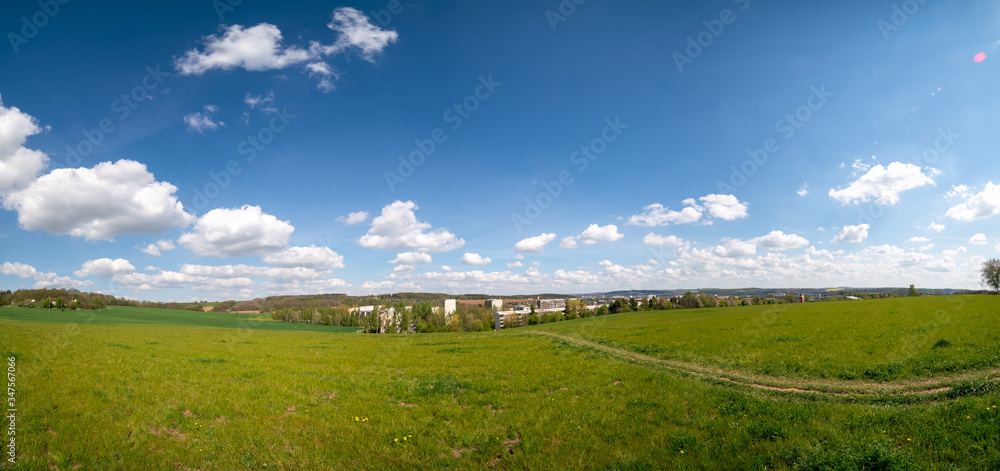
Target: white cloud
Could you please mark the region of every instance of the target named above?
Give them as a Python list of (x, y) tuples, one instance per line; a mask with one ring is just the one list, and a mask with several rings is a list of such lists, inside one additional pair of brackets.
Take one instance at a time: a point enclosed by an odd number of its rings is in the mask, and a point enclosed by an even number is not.
[(576, 239), (576, 237), (571, 236), (569, 237), (564, 237), (559, 246), (560, 248), (573, 249), (577, 248), (578, 246)]
[(752, 242), (745, 242), (738, 239), (731, 239), (726, 242), (724, 246), (716, 246), (712, 251), (716, 256), (729, 258), (738, 257), (754, 254), (756, 253), (756, 245)]
[(324, 62), (313, 62), (306, 65), (306, 69), (309, 73), (309, 77), (319, 77), (317, 88), (326, 93), (332, 92), (335, 88), (334, 82), (339, 79), (339, 76), (333, 68), (328, 64)]
[(591, 224), (578, 236), (564, 238), (560, 246), (562, 248), (576, 248), (578, 242), (587, 245), (592, 245), (602, 241), (617, 241), (625, 236), (619, 233), (616, 225), (612, 224), (604, 226), (599, 226), (596, 224)]
[(172, 250), (176, 248), (172, 241), (167, 239), (161, 239), (154, 243), (149, 244), (139, 250), (150, 255), (158, 257), (161, 256), (163, 251)]
[(327, 247), (319, 247), (312, 245), (308, 247), (290, 247), (282, 251), (269, 254), (264, 257), (263, 261), (271, 266), (280, 267), (302, 267), (323, 270), (335, 269), (344, 267), (343, 260), (343, 256)]
[(986, 235), (982, 233), (979, 233), (974, 235), (970, 238), (969, 243), (976, 245), (986, 245), (988, 242)]
[(101, 258), (84, 262), (80, 270), (74, 272), (74, 276), (81, 278), (92, 275), (101, 278), (109, 278), (113, 275), (121, 273), (127, 273), (134, 272), (135, 268), (129, 261), (119, 258), (113, 260), (109, 258)]
[(1000, 213), (1000, 185), (996, 185), (989, 181), (986, 185), (984, 190), (977, 194), (967, 196), (965, 202), (952, 207), (947, 211), (946, 216), (962, 221), (970, 221), (990, 217)]
[[(685, 206), (681, 211), (670, 210), (661, 204), (656, 203), (646, 206), (643, 213), (628, 217), (628, 224), (653, 227), (674, 224), (684, 224), (697, 222), (704, 216), (726, 220), (733, 220), (747, 217), (747, 203), (741, 202), (733, 195), (709, 194), (698, 199), (699, 203), (693, 198), (689, 198), (682, 201)], [(711, 221), (706, 221), (706, 224), (711, 224)]]
[(285, 48), (282, 44), (282, 34), (276, 26), (266, 23), (262, 23), (245, 29), (242, 25), (230, 25), (221, 36), (211, 35), (204, 38), (204, 53), (194, 48), (175, 61), (175, 65), (182, 75), (200, 75), (207, 71), (215, 68), (226, 70), (241, 67), (249, 71), (259, 71), (279, 69), (307, 61), (309, 57), (308, 51), (293, 46)]
[(554, 240), (557, 236), (553, 233), (543, 233), (541, 235), (524, 239), (516, 243), (514, 249), (519, 252), (526, 253), (539, 253), (543, 251), (545, 246), (546, 245)]
[(955, 249), (951, 249), (942, 251), (942, 254), (948, 257), (954, 257), (960, 254), (967, 253), (967, 249), (963, 246), (959, 246), (959, 247)]
[(920, 166), (912, 164), (905, 164), (901, 162), (892, 162), (886, 168), (880, 164), (870, 168), (865, 174), (845, 188), (838, 190), (831, 189), (829, 193), (830, 197), (839, 201), (843, 204), (859, 203), (874, 200), (880, 204), (889, 205), (895, 205), (899, 200), (899, 193), (925, 185), (936, 185), (931, 176), (936, 174), (936, 170), (928, 168), (926, 175)]
[(779, 251), (804, 247), (810, 244), (808, 240), (800, 236), (793, 234), (786, 234), (781, 231), (775, 230), (764, 236), (755, 238), (750, 241), (759, 246), (771, 251)]
[(510, 262), (505, 265), (509, 268), (518, 268), (523, 267), (526, 265), (522, 262), (520, 261), (516, 261), (514, 262)]
[(125, 233), (161, 233), (176, 227), (185, 227), (194, 220), (194, 216), (185, 212), (182, 205), (174, 195), (177, 188), (169, 183), (156, 181), (144, 164), (129, 160), (120, 160), (114, 163), (104, 161), (93, 168), (57, 169), (39, 178), (26, 188), (11, 194), (4, 200), (4, 207), (17, 211), (20, 224), (26, 230), (41, 230), (60, 235), (67, 234), (93, 239), (108, 239)]
[(645, 207), (643, 213), (629, 216), (627, 224), (652, 227), (665, 226), (671, 224), (685, 224), (698, 221), (702, 216), (701, 212), (693, 207), (689, 206), (684, 208), (680, 211), (671, 210), (658, 203), (654, 203)]
[(430, 254), (422, 252), (404, 252), (397, 254), (396, 258), (388, 263), (404, 265), (412, 265), (432, 263), (432, 257)]
[(928, 244), (920, 246), (918, 248), (919, 251), (924, 252), (931, 250), (934, 248), (934, 244)]
[(198, 219), (193, 232), (183, 234), (178, 239), (179, 243), (199, 255), (222, 257), (273, 253), (286, 248), (294, 227), (287, 222), (278, 220), (275, 216), (263, 213), (259, 206), (245, 205), (241, 208), (235, 209), (221, 208), (212, 210)]
[(663, 236), (652, 233), (650, 233), (643, 237), (643, 242), (648, 245), (659, 246), (669, 246), (680, 247), (686, 244), (682, 239), (674, 235)]
[(442, 265), (440, 269), (446, 272), (453, 270), (451, 269), (453, 268), (447, 265)]
[(463, 246), (466, 242), (443, 228), (433, 229), (429, 223), (417, 221), (414, 211), (419, 207), (412, 201), (396, 201), (383, 207), (380, 215), (374, 218), (371, 226), (367, 233), (360, 238), (358, 242), (361, 247), (386, 250), (411, 249), (431, 253), (454, 250)]
[(852, 225), (844, 226), (838, 235), (833, 240), (834, 243), (858, 243), (867, 238), (870, 226), (867, 224), (862, 224), (858, 225)]
[(23, 145), (29, 137), (42, 131), (33, 117), (22, 112), (16, 107), (4, 107), (0, 98), (0, 197), (10, 192), (30, 185), (45, 168), (49, 160), (48, 156), (39, 151), (27, 149)]
[(521, 260), (525, 259), (525, 257), (524, 255), (519, 253), (520, 254), (516, 254), (513, 258), (516, 260)]
[(925, 237), (915, 236), (907, 240), (907, 242), (918, 243), (920, 243), (929, 242), (931, 239)]
[(747, 203), (741, 202), (733, 195), (709, 194), (699, 199), (710, 216), (729, 221), (747, 217)]
[(808, 190), (809, 186), (807, 183), (803, 183), (799, 190), (795, 191), (800, 197), (804, 197), (808, 195), (809, 191)]
[(244, 103), (252, 109), (260, 107), (262, 109), (266, 111), (276, 111), (276, 108), (273, 108), (274, 95), (274, 91), (270, 90), (266, 95), (259, 95), (255, 96), (248, 93), (244, 99)]
[(345, 216), (341, 216), (337, 218), (337, 221), (343, 223), (347, 225), (354, 225), (359, 224), (363, 222), (368, 219), (370, 213), (366, 211), (360, 211), (356, 212), (352, 212)]
[(50, 272), (45, 273), (37, 271), (33, 266), (17, 262), (4, 262), (0, 267), (0, 273), (8, 275), (16, 276), (23, 279), (34, 279), (35, 282), (32, 287), (36, 289), (57, 288), (80, 288), (94, 285), (92, 281), (82, 281), (66, 277), (61, 277), (54, 273)]
[(326, 26), (340, 35), (333, 45), (323, 46), (313, 42), (312, 49), (326, 55), (339, 53), (353, 47), (360, 49), (362, 58), (372, 62), (375, 55), (380, 53), (390, 44), (398, 40), (398, 32), (390, 30), (384, 30), (371, 24), (368, 17), (358, 10), (348, 7), (334, 9), (332, 21)]
[(930, 230), (939, 233), (943, 231), (946, 227), (945, 225), (934, 222), (932, 222), (927, 228), (927, 230)]
[(485, 265), (490, 263), (493, 261), (488, 257), (483, 257), (477, 253), (465, 253), (461, 258), (460, 262), (464, 264), (473, 265)]
[(224, 127), (225, 123), (221, 121), (215, 121), (214, 116), (218, 113), (219, 109), (216, 105), (205, 105), (204, 111), (192, 113), (184, 116), (184, 121), (189, 131), (196, 132), (200, 134), (204, 134), (206, 130), (211, 131), (215, 131), (220, 127)]
[(951, 190), (946, 193), (946, 197), (950, 198), (955, 197), (968, 198), (972, 196), (971, 188), (965, 185), (953, 185)]

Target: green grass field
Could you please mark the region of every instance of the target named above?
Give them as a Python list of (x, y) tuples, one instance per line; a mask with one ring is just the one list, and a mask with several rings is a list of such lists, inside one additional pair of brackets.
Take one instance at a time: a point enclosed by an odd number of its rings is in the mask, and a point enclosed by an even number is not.
[[(86, 324), (75, 317), (38, 323), (26, 320), (41, 313), (0, 310), (0, 354), (17, 357), (18, 469), (622, 469), (1000, 469), (1000, 397), (994, 376), (999, 297), (976, 296), (959, 299), (931, 298), (621, 314), (498, 332), (408, 335), (346, 335), (327, 328), (314, 332), (240, 328), (195, 327), (214, 318), (181, 311), (147, 312), (114, 309)], [(701, 368), (700, 372), (729, 372), (798, 383), (833, 381), (862, 385), (938, 381), (945, 385), (933, 391), (915, 391), (908, 400), (883, 402), (877, 397), (760, 388), (677, 369), (675, 363)], [(865, 378), (864, 368), (899, 364), (890, 375)], [(210, 322), (235, 327), (223, 319), (240, 319), (229, 314)], [(135, 325), (148, 316), (154, 325)], [(951, 345), (933, 347), (942, 338)]]

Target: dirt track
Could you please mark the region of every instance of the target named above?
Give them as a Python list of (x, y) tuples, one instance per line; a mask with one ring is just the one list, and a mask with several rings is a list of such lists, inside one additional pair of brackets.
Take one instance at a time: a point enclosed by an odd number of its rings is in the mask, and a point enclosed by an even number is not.
[(786, 392), (836, 397), (857, 396), (889, 396), (930, 395), (951, 390), (955, 382), (980, 377), (994, 378), (1000, 373), (1000, 369), (995, 369), (966, 372), (958, 375), (937, 377), (930, 379), (884, 383), (874, 383), (840, 380), (817, 380), (793, 379), (755, 375), (715, 368), (697, 364), (662, 359), (623, 349), (609, 346), (583, 339), (544, 331), (530, 331), (531, 334), (542, 335), (607, 353), (616, 356), (641, 363), (650, 364), (682, 375), (691, 376), (719, 384), (733, 384), (767, 391)]

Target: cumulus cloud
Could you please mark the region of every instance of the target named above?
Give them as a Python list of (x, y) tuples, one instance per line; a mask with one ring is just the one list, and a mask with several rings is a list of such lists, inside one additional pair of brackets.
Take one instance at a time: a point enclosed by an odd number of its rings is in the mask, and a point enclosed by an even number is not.
[(514, 248), (517, 252), (526, 253), (539, 253), (543, 251), (545, 246), (557, 237), (555, 233), (544, 233), (538, 236), (526, 238), (516, 243)]
[(89, 239), (108, 239), (125, 233), (161, 233), (176, 227), (185, 227), (194, 220), (194, 216), (184, 211), (183, 206), (174, 195), (177, 188), (169, 183), (156, 181), (144, 164), (129, 160), (120, 160), (114, 163), (104, 161), (93, 168), (77, 168), (57, 169), (37, 179), (29, 187), (6, 196), (4, 207), (17, 211), (19, 224), (26, 230), (41, 230), (60, 235), (68, 234)]
[(929, 242), (931, 239), (925, 237), (915, 236), (907, 240), (907, 242), (916, 243), (920, 243)]
[(563, 248), (576, 248), (578, 243), (589, 245), (604, 241), (617, 241), (625, 236), (619, 233), (616, 225), (612, 224), (601, 226), (594, 224), (590, 224), (580, 235), (571, 237), (564, 238), (560, 246)]
[(525, 266), (523, 262), (519, 261), (514, 261), (516, 262), (510, 262), (505, 265), (509, 268), (518, 268), (523, 267)]
[[(710, 194), (697, 199), (689, 198), (682, 201), (685, 206), (681, 211), (670, 210), (661, 204), (655, 203), (645, 207), (643, 212), (629, 217), (627, 224), (653, 227), (674, 224), (685, 224), (697, 222), (704, 217), (707, 219), (716, 218), (729, 221), (747, 217), (748, 204), (740, 201), (733, 195)], [(704, 223), (711, 224), (709, 219)]]
[(182, 57), (175, 61), (175, 65), (182, 75), (200, 75), (207, 71), (215, 68), (226, 70), (241, 67), (249, 71), (259, 71), (280, 69), (307, 61), (309, 57), (308, 51), (295, 47), (283, 47), (281, 31), (274, 24), (263, 23), (245, 29), (242, 25), (233, 25), (228, 27), (221, 36), (211, 35), (203, 38), (204, 46), (203, 51), (196, 48), (189, 51)]
[(986, 245), (988, 242), (986, 235), (982, 233), (979, 233), (974, 235), (970, 238), (969, 243), (976, 245)]
[(390, 30), (384, 30), (372, 24), (367, 16), (357, 9), (346, 7), (334, 9), (332, 21), (326, 26), (340, 35), (333, 45), (325, 46), (314, 42), (311, 49), (325, 55), (340, 53), (352, 48), (360, 49), (361, 58), (374, 63), (374, 56), (381, 53), (387, 46), (398, 39), (398, 32)]
[(786, 234), (782, 231), (775, 230), (763, 236), (752, 239), (751, 242), (770, 251), (780, 251), (804, 247), (809, 245), (809, 241), (803, 237), (793, 234)]
[(946, 212), (946, 216), (962, 221), (971, 221), (993, 216), (1000, 213), (1000, 185), (996, 185), (989, 181), (982, 192), (966, 196), (966, 201), (962, 203), (952, 207)]
[(756, 246), (753, 242), (747, 241), (742, 241), (738, 239), (731, 239), (726, 241), (725, 245), (713, 247), (712, 251), (716, 256), (730, 258), (756, 254)]
[(935, 185), (934, 179), (930, 178), (938, 172), (934, 169), (928, 167), (926, 175), (920, 166), (912, 164), (905, 164), (901, 162), (892, 162), (886, 168), (880, 164), (870, 168), (866, 173), (845, 188), (837, 190), (832, 189), (828, 192), (831, 198), (838, 200), (843, 204), (859, 203), (874, 200), (880, 204), (889, 205), (895, 205), (899, 200), (899, 193), (911, 189), (926, 185)]
[(834, 243), (859, 243), (868, 237), (869, 224), (861, 224), (859, 225), (852, 225), (844, 226), (838, 234), (833, 240)]
[(337, 221), (345, 224), (346, 225), (354, 225), (359, 224), (363, 222), (368, 219), (370, 213), (366, 211), (360, 211), (356, 212), (352, 212), (345, 216), (341, 216), (337, 218)]
[(260, 255), (281, 251), (286, 248), (294, 227), (287, 222), (278, 220), (275, 216), (263, 212), (259, 206), (245, 206), (234, 209), (221, 208), (212, 210), (199, 218), (192, 231), (177, 238), (179, 243), (199, 255), (221, 257), (229, 256)]
[(958, 248), (954, 249), (942, 250), (942, 254), (948, 257), (954, 257), (960, 254), (963, 254), (967, 252), (967, 249), (963, 246), (959, 246)]
[(93, 275), (99, 278), (109, 278), (116, 274), (134, 272), (135, 268), (129, 261), (119, 258), (113, 260), (109, 258), (101, 258), (84, 262), (80, 270), (74, 272), (74, 276), (81, 278)]
[(483, 257), (477, 253), (465, 253), (460, 260), (461, 263), (471, 265), (485, 265), (490, 263), (493, 261), (488, 257)]
[(207, 131), (214, 131), (221, 127), (225, 126), (225, 122), (213, 120), (216, 113), (220, 110), (217, 106), (209, 104), (204, 106), (203, 111), (192, 113), (184, 116), (184, 121), (189, 131), (203, 134)]
[(0, 197), (12, 191), (27, 187), (44, 170), (49, 160), (48, 156), (41, 152), (23, 147), (28, 137), (36, 134), (42, 131), (35, 118), (22, 112), (17, 107), (4, 107), (0, 97)]
[(158, 257), (161, 256), (163, 251), (172, 250), (176, 248), (172, 241), (167, 239), (161, 239), (154, 243), (148, 244), (147, 246), (140, 248), (141, 251), (150, 255)]
[(430, 223), (418, 221), (414, 212), (419, 207), (412, 201), (397, 201), (383, 207), (380, 215), (374, 218), (370, 229), (358, 241), (359, 245), (366, 248), (389, 250), (412, 249), (424, 252), (433, 253), (453, 250), (463, 246), (466, 242), (443, 228), (433, 229)]
[(643, 242), (648, 245), (659, 246), (667, 246), (680, 247), (686, 244), (680, 237), (679, 239), (676, 235), (663, 236), (652, 233), (650, 233), (643, 237)]
[(946, 227), (945, 225), (934, 222), (933, 222), (926, 228), (929, 230), (939, 233), (943, 231)]
[(643, 212), (639, 214), (629, 216), (628, 220), (628, 224), (633, 225), (653, 227), (660, 226), (665, 226), (671, 224), (685, 224), (698, 221), (702, 216), (701, 212), (693, 207), (686, 207), (679, 211), (670, 210), (666, 207), (658, 203), (654, 203), (643, 208)]
[(390, 261), (389, 263), (404, 265), (408, 265), (427, 264), (432, 263), (432, 257), (430, 254), (422, 252), (403, 252), (398, 254), (395, 259)]
[(808, 190), (809, 187), (807, 183), (803, 183), (799, 190), (795, 191), (800, 197), (804, 197), (808, 195), (809, 191)]
[(301, 267), (325, 270), (344, 268), (343, 260), (343, 256), (327, 247), (318, 247), (313, 244), (308, 247), (290, 247), (284, 250), (266, 255), (263, 259), (264, 262), (272, 266), (279, 267)]
[(39, 272), (33, 266), (17, 262), (4, 262), (0, 267), (0, 273), (8, 275), (16, 276), (23, 279), (32, 279), (35, 281), (32, 287), (36, 289), (59, 288), (67, 289), (70, 288), (81, 288), (93, 285), (93, 281), (82, 281), (67, 277), (58, 276), (55, 272)]
[(747, 210), (748, 204), (740, 201), (733, 195), (710, 194), (699, 199), (709, 216), (729, 221), (747, 217)]
[(335, 89), (335, 81), (339, 79), (339, 75), (335, 71), (332, 66), (324, 62), (314, 62), (306, 65), (306, 69), (309, 73), (309, 77), (318, 77), (317, 88), (325, 93), (329, 93)]

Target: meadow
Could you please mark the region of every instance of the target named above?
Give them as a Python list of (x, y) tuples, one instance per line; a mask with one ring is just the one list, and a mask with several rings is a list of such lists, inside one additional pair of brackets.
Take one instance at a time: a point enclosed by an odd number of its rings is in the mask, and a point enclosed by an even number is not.
[[(494, 332), (405, 335), (367, 335), (337, 332), (326, 326), (256, 321), (251, 324), (323, 328), (315, 332), (196, 326), (198, 313), (179, 311), (144, 313), (112, 308), (123, 324), (96, 313), (93, 321), (26, 320), (45, 313), (0, 311), (0, 354), (17, 360), (18, 464), (0, 469), (581, 469), (1000, 469), (1000, 396), (995, 385), (996, 320), (1000, 297), (959, 297), (627, 313)], [(859, 391), (765, 387), (723, 379), (728, 373), (751, 379), (759, 376), (806, 386), (814, 381), (854, 384)], [(935, 382), (934, 390), (913, 389), (896, 401), (863, 390), (867, 386)], [(887, 375), (864, 375), (864, 368), (900, 364)], [(147, 315), (161, 318), (147, 326), (134, 320)], [(950, 345), (933, 347), (944, 338)]]

